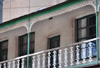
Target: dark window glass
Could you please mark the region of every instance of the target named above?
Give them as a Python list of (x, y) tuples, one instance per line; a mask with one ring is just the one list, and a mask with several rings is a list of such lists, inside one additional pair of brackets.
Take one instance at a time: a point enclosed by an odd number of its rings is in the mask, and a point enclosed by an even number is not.
[(7, 60), (8, 50), (8, 40), (0, 42), (0, 61), (4, 61)]
[[(56, 37), (49, 38), (49, 49), (56, 48), (56, 47), (60, 47), (60, 35), (58, 36), (54, 36)], [(56, 63), (56, 68), (58, 68), (59, 64), (58, 63), (58, 57), (59, 59), (58, 54), (58, 50), (56, 50), (56, 60), (57, 58)], [(51, 61), (50, 60), (51, 65), (50, 68), (53, 68), (53, 51), (51, 51), (51, 59), (50, 57)]]
[[(91, 39), (96, 37), (96, 17), (93, 13), (93, 15), (90, 15), (76, 20), (76, 42), (78, 42), (86, 40)], [(93, 57), (96, 56), (96, 41), (92, 41), (92, 53)], [(86, 47), (85, 45), (86, 51), (86, 56), (88, 59), (89, 55), (89, 43), (86, 43)], [(80, 58), (82, 59), (83, 58), (83, 54), (84, 46), (80, 45)]]
[[(28, 40), (28, 34), (26, 34), (24, 35), (19, 37), (19, 56), (26, 55), (27, 54), (27, 50)], [(30, 53), (34, 53), (34, 43), (35, 39), (34, 41), (35, 37), (35, 33), (30, 33)]]
[[(19, 37), (19, 56), (22, 56), (27, 54), (27, 50), (28, 42), (28, 34), (26, 34)], [(30, 54), (33, 53), (34, 53), (34, 47), (35, 37), (35, 33), (30, 33)], [(32, 68), (32, 64), (31, 66), (32, 62), (32, 57), (29, 57), (29, 68)], [(25, 67), (26, 68), (27, 66), (27, 58), (25, 58), (24, 68)], [(20, 68), (21, 68), (21, 62), (20, 64)], [(22, 60), (21, 61), (22, 63)]]

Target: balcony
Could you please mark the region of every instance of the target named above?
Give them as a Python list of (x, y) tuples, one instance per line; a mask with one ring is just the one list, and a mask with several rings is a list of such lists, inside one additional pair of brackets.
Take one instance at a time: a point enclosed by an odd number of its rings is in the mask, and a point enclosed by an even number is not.
[[(95, 41), (100, 39), (100, 37), (98, 38), (96, 38), (80, 42), (76, 43), (74, 43), (68, 46), (60, 47), (56, 48), (43, 51), (27, 55), (26, 55), (19, 57), (13, 59), (0, 62), (0, 68), (27, 68), (27, 65), (29, 65), (29, 67), (30, 68), (75, 68), (75, 67), (77, 68), (82, 67), (89, 66), (93, 65), (92, 66), (97, 64), (98, 63), (100, 62), (96, 60), (98, 59), (95, 57), (98, 56), (96, 52), (96, 55), (93, 59), (92, 49), (93, 47), (92, 43)], [(89, 45), (88, 48), (88, 59), (86, 56), (86, 47), (84, 47), (88, 44)], [(81, 44), (83, 47), (82, 52), (80, 52), (80, 48), (79, 47)], [(80, 57), (80, 53), (82, 53), (82, 58)], [(29, 64), (27, 62), (28, 58), (29, 60)]]

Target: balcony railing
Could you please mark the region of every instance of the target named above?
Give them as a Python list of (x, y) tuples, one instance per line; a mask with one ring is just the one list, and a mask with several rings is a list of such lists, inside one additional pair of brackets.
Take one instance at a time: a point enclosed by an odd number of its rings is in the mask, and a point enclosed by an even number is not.
[[(92, 47), (93, 49), (92, 43), (97, 40), (100, 39), (100, 37), (98, 38), (96, 38), (80, 42), (76, 43), (74, 43), (68, 46), (60, 47), (56, 48), (43, 51), (27, 55), (26, 55), (19, 57), (9, 60), (8, 60), (1, 62), (0, 63), (0, 68), (27, 68), (27, 58), (28, 56), (30, 60), (29, 61), (29, 68), (65, 68), (75, 66), (87, 64), (91, 63), (89, 64), (96, 64), (97, 61), (95, 56), (93, 59), (92, 51)], [(85, 47), (88, 43), (89, 47), (88, 45), (88, 59), (86, 56), (86, 47)], [(80, 45), (83, 46), (83, 48), (81, 51), (79, 47)], [(80, 55), (83, 57), (81, 59)], [(81, 54), (82, 53), (82, 56)], [(95, 63), (92, 63), (93, 62)]]

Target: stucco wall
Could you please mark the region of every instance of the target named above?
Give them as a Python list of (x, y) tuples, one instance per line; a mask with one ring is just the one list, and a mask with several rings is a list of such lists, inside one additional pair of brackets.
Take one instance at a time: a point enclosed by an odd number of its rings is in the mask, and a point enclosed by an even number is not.
[(5, 32), (1, 34), (0, 35), (0, 41), (8, 40), (8, 59), (12, 59), (13, 58), (18, 57), (18, 36), (20, 36), (27, 33), (27, 31), (25, 27), (21, 27), (7, 32)]
[[(32, 32), (35, 32), (35, 50), (36, 52), (44, 50), (48, 49), (47, 48), (47, 42), (48, 38), (58, 35), (60, 35), (60, 40), (61, 38), (60, 45), (63, 46), (68, 46), (70, 44), (75, 42), (75, 19), (80, 18), (87, 15), (92, 14), (94, 13), (94, 9), (90, 6), (86, 6), (86, 7), (73, 11), (67, 13), (54, 17), (52, 18), (54, 19), (49, 20), (49, 19), (41, 21), (35, 23), (32, 28)], [(41, 50), (40, 48), (41, 46)]]

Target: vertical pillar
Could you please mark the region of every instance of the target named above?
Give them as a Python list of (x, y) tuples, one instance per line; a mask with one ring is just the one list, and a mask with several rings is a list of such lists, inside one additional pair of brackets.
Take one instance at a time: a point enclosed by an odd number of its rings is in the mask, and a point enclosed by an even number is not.
[[(98, 38), (98, 10), (99, 12), (98, 5), (98, 0), (96, 0), (96, 38)], [(96, 40), (96, 44), (97, 54), (97, 64), (99, 60), (99, 49), (98, 40)]]
[[(30, 19), (27, 21), (29, 21), (28, 24), (28, 42), (27, 51), (27, 55), (29, 55), (30, 49)], [(27, 57), (27, 68), (29, 68), (29, 57)]]

